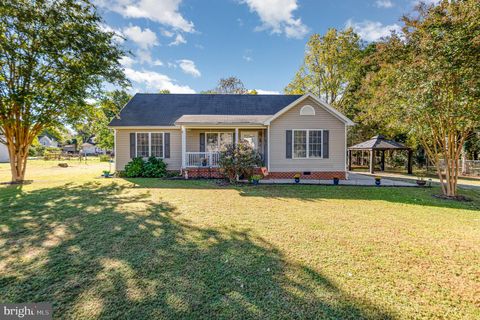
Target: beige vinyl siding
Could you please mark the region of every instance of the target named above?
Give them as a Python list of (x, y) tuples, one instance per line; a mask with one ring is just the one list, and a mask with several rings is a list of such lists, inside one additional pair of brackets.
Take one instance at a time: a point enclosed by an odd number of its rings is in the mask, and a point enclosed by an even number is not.
[[(345, 131), (345, 124), (326, 110), (311, 98), (308, 98), (297, 105), (271, 122), (270, 133), (270, 166), (269, 171), (276, 172), (328, 171), (344, 171), (346, 160)], [(329, 130), (329, 159), (286, 159), (286, 131), (295, 129), (320, 129)], [(306, 105), (311, 105), (315, 110), (315, 116), (300, 116), (300, 109)]]
[(130, 160), (130, 133), (135, 132), (161, 132), (170, 133), (170, 158), (164, 159), (167, 164), (167, 170), (180, 170), (182, 158), (181, 153), (181, 129), (170, 129), (172, 130), (160, 129), (156, 130), (152, 129), (116, 129), (116, 152), (115, 156), (116, 162), (115, 166), (117, 170), (121, 171)]

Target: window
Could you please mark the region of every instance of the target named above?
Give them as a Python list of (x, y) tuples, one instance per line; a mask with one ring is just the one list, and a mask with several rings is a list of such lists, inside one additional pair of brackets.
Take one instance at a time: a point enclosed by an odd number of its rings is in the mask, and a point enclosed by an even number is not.
[(136, 133), (136, 156), (146, 158), (150, 156), (158, 157), (159, 158), (163, 158), (164, 154), (164, 132), (146, 133)]
[(136, 156), (139, 157), (148, 157), (149, 155), (149, 133), (137, 133), (136, 136), (136, 151), (137, 149)]
[(293, 151), (293, 158), (322, 158), (322, 140), (323, 130), (293, 130), (293, 141), (292, 145)]
[(293, 154), (294, 158), (306, 158), (307, 152), (307, 131), (302, 131), (298, 130), (294, 131), (293, 130), (294, 135), (293, 142)]
[(221, 150), (227, 146), (228, 145), (233, 143), (233, 133), (231, 132), (207, 132), (206, 135), (206, 151), (209, 152), (216, 152)]
[(312, 106), (308, 105), (306, 105), (301, 108), (300, 113), (301, 116), (314, 116), (315, 114), (315, 110)]
[(318, 130), (313, 130), (309, 131), (309, 157), (312, 157), (317, 158), (322, 157), (322, 131)]
[(163, 133), (151, 133), (151, 156), (159, 157), (159, 158), (163, 157)]

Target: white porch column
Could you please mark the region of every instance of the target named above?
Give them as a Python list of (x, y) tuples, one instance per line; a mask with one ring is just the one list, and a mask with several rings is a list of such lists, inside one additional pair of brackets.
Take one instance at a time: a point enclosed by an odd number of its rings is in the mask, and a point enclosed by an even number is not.
[(238, 145), (239, 137), (239, 129), (237, 128), (235, 128), (235, 145)]
[(182, 146), (182, 169), (186, 168), (187, 161), (186, 156), (186, 129), (183, 125), (182, 127), (182, 134), (181, 138)]
[(270, 138), (270, 125), (268, 125), (267, 128), (267, 170), (270, 171), (270, 157), (271, 159), (270, 152), (270, 147), (271, 143)]

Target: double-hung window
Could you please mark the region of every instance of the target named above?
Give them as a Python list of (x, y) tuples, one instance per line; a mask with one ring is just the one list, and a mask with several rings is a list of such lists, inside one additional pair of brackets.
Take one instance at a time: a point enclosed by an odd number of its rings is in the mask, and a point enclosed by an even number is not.
[(305, 129), (303, 130), (293, 130), (293, 136), (292, 151), (293, 158), (299, 159), (306, 158), (322, 158), (322, 144), (323, 130), (317, 130)]
[(152, 156), (159, 158), (164, 158), (164, 132), (156, 132), (152, 133), (144, 132), (136, 132), (136, 156), (146, 158)]
[(206, 151), (209, 152), (215, 152), (223, 150), (226, 146), (233, 143), (233, 133), (231, 132), (207, 132), (205, 136), (206, 136)]
[(136, 136), (136, 156), (139, 157), (149, 157), (149, 133), (137, 133)]

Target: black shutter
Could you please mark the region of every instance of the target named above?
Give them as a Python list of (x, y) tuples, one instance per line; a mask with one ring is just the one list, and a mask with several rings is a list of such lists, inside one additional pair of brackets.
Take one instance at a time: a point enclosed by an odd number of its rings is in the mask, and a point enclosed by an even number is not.
[(292, 157), (292, 130), (287, 130), (286, 133), (286, 157), (287, 159), (291, 159)]
[(328, 159), (329, 157), (329, 130), (324, 130), (323, 133), (323, 139), (322, 137), (323, 143), (323, 158)]
[(205, 133), (200, 133), (199, 138), (200, 136), (200, 152), (205, 152)]
[(135, 138), (135, 133), (130, 133), (130, 157), (131, 159), (135, 158), (135, 153), (136, 155), (135, 149), (136, 145)]
[(170, 158), (170, 133), (164, 133), (164, 158)]

